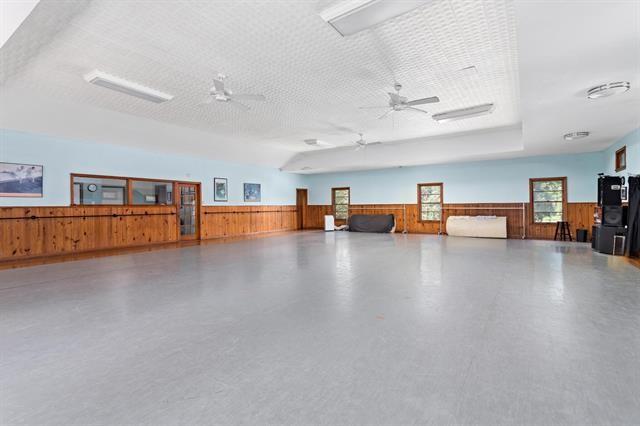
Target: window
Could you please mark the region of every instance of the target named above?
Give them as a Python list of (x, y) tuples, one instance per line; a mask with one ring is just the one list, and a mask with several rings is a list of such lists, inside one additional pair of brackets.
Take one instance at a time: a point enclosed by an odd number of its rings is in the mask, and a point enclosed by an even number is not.
[(350, 188), (332, 188), (332, 200), (334, 215), (335, 219), (340, 220), (347, 220), (349, 215), (350, 193)]
[(441, 221), (443, 187), (443, 183), (426, 183), (424, 184), (418, 184), (418, 200), (420, 212), (420, 221)]
[(162, 205), (173, 204), (173, 183), (141, 180), (131, 180), (132, 196), (132, 204)]
[(73, 188), (73, 195), (72, 204), (81, 205), (124, 205), (128, 203), (127, 190), (127, 183), (126, 179), (109, 178), (82, 176), (72, 176)]
[(615, 171), (618, 172), (622, 171), (626, 169), (626, 146), (624, 146), (616, 151), (615, 154)]
[(563, 220), (566, 207), (566, 177), (560, 177), (558, 178), (540, 178), (530, 179), (530, 201), (532, 208), (532, 223), (543, 224), (553, 223)]
[(71, 205), (169, 205), (175, 202), (173, 195), (174, 181), (169, 181), (113, 176), (86, 175), (72, 174), (71, 179), (72, 184)]

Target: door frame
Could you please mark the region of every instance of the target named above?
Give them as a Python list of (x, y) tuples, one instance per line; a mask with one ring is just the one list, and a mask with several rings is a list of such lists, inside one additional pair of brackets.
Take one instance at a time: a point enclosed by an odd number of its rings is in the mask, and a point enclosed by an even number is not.
[[(177, 235), (178, 241), (201, 240), (201, 208), (202, 204), (201, 187), (201, 182), (179, 181), (174, 181), (174, 199), (176, 207), (176, 217)], [(180, 232), (180, 210), (181, 200), (180, 187), (183, 186), (196, 186), (196, 216), (195, 220), (196, 228), (196, 233), (192, 236), (182, 236)]]
[[(307, 207), (308, 203), (308, 188), (296, 188), (296, 201), (297, 223), (297, 229), (300, 230), (304, 229), (306, 212)], [(302, 194), (304, 194), (304, 204), (302, 201)]]

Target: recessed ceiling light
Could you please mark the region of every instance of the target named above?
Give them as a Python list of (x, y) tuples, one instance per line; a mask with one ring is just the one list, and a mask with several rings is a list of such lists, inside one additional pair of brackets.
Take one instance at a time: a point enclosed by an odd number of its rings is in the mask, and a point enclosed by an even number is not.
[(321, 17), (343, 36), (348, 36), (364, 30), (390, 19), (404, 14), (420, 6), (423, 6), (433, 0), (405, 0), (401, 1), (393, 0), (344, 0), (325, 10), (320, 13)]
[(484, 104), (470, 107), (456, 110), (453, 110), (441, 113), (435, 114), (431, 117), (435, 120), (439, 122), (446, 122), (474, 117), (489, 114), (494, 110), (494, 105), (495, 104), (491, 103)]
[(611, 83), (600, 85), (592, 88), (587, 91), (587, 97), (590, 99), (594, 99), (606, 97), (625, 92), (630, 89), (630, 82), (614, 82)]
[(591, 132), (585, 131), (581, 131), (577, 132), (574, 132), (565, 134), (563, 137), (565, 140), (570, 141), (585, 138), (589, 136)]
[(173, 99), (173, 96), (151, 88), (108, 74), (98, 70), (94, 70), (83, 77), (87, 82), (132, 96), (156, 103), (162, 103)]

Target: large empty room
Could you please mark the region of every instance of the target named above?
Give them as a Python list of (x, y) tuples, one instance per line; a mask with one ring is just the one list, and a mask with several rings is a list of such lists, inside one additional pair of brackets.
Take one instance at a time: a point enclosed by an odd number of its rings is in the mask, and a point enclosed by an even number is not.
[(0, 0), (0, 426), (236, 425), (526, 425), (640, 425), (640, 0)]

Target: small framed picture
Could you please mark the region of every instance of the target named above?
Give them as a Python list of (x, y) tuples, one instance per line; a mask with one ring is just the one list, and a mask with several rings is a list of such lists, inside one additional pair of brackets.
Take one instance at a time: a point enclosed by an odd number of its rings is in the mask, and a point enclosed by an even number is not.
[(261, 202), (261, 185), (256, 183), (244, 183), (244, 202)]
[(624, 185), (621, 189), (621, 197), (622, 201), (628, 201), (628, 188), (625, 186)]
[(214, 178), (214, 201), (219, 202), (224, 202), (228, 201), (228, 182), (227, 178)]
[(43, 165), (20, 164), (0, 162), (0, 197), (43, 197)]

